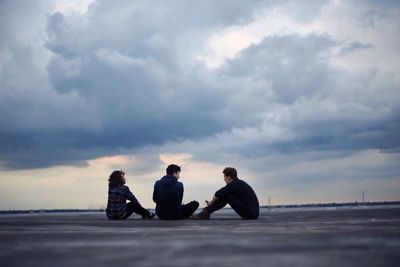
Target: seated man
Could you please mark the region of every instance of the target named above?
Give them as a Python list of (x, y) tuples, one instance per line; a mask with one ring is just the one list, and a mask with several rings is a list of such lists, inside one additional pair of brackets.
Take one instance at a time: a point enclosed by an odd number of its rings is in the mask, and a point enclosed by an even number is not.
[(184, 219), (189, 217), (195, 212), (199, 205), (198, 201), (193, 201), (185, 205), (182, 205), (183, 194), (184, 190), (182, 183), (177, 181), (180, 177), (181, 168), (178, 165), (172, 164), (167, 167), (166, 172), (167, 175), (163, 177), (155, 183), (154, 188), (153, 196), (153, 200), (156, 204), (156, 213), (159, 219)]
[(259, 215), (259, 203), (256, 195), (252, 188), (245, 182), (237, 177), (237, 170), (231, 167), (228, 167), (223, 170), (224, 179), (226, 186), (217, 191), (210, 202), (206, 201), (207, 205), (201, 212), (191, 218), (196, 219), (210, 219), (210, 214), (222, 208), (228, 204), (231, 206), (234, 211), (244, 219), (257, 219)]

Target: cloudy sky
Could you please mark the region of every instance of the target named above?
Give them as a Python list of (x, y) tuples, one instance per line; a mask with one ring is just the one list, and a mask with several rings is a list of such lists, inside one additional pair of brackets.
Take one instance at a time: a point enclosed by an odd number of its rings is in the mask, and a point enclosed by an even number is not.
[(80, 208), (107, 204), (107, 177), (114, 169), (124, 169), (127, 174), (128, 185), (145, 207), (154, 208), (151, 197), (154, 182), (163, 175), (168, 164), (175, 163), (182, 165), (181, 179), (185, 186), (184, 201), (197, 200), (202, 203), (223, 185), (222, 169), (226, 166), (236, 166), (240, 177), (249, 182), (257, 193), (262, 204), (267, 204), (269, 195), (273, 204), (361, 201), (362, 189), (368, 201), (400, 200), (400, 3), (396, 1), (318, 1), (248, 1), (244, 0), (198, 1), (109, 1), (75, 0), (24, 1), (0, 0), (0, 209), (63, 208)]

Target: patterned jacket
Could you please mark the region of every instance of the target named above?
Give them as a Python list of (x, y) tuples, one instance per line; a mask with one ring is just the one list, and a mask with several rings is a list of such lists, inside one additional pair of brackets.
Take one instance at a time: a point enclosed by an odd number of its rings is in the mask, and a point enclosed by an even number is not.
[(132, 202), (138, 202), (138, 201), (134, 195), (133, 195), (128, 186), (124, 185), (119, 185), (115, 186), (109, 187), (108, 194), (108, 202), (106, 210), (106, 214), (108, 218), (115, 219), (121, 219), (125, 216), (126, 212), (127, 205), (126, 202), (127, 199), (131, 201)]

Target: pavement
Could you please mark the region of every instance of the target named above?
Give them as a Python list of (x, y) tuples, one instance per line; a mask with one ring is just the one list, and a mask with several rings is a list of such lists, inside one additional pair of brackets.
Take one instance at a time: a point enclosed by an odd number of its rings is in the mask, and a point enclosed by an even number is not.
[(241, 220), (230, 208), (219, 211), (212, 215), (211, 220), (202, 221), (190, 220), (171, 221), (153, 220), (141, 220), (137, 214), (124, 221), (108, 221), (104, 214), (99, 212), (73, 213), (0, 215), (0, 263), (1, 267), (14, 266), (145, 266), (151, 267), (156, 266), (285, 266), (400, 266), (400, 206), (395, 207), (361, 208), (289, 209), (262, 209), (259, 220)]

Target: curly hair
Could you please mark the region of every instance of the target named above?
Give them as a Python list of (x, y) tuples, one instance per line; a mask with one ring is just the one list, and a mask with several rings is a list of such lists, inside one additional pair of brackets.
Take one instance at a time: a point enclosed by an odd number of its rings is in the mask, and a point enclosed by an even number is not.
[(121, 170), (116, 170), (118, 171), (113, 171), (108, 180), (109, 182), (109, 187), (120, 185), (126, 184), (125, 183), (123, 176), (126, 174)]

